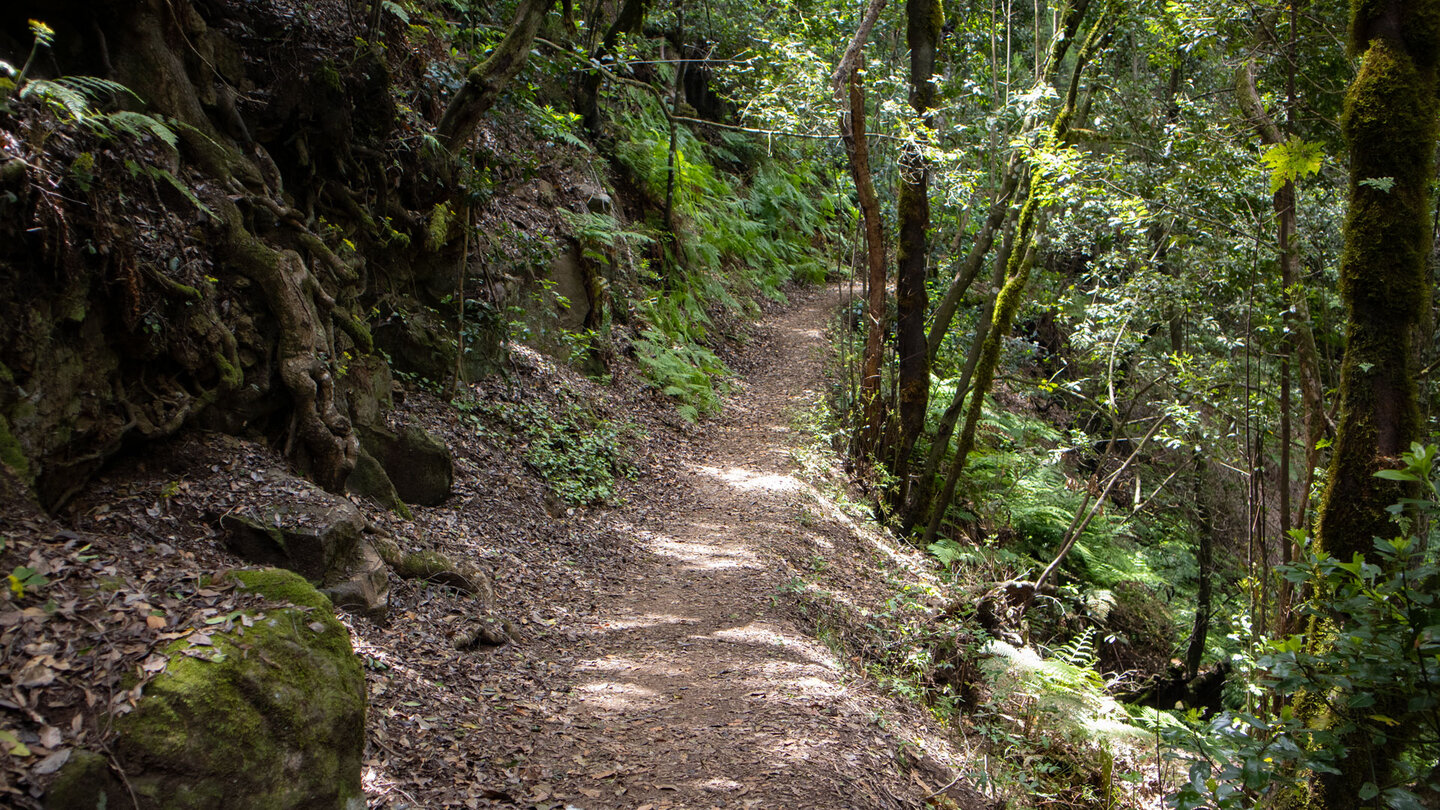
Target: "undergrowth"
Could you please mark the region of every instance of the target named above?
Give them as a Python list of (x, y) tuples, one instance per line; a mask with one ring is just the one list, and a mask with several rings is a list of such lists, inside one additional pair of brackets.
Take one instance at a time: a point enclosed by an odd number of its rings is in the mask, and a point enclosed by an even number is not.
[(479, 434), (487, 434), (491, 423), (500, 425), (521, 443), (525, 460), (566, 503), (577, 506), (615, 502), (617, 477), (631, 477), (635, 471), (625, 444), (638, 432), (634, 426), (600, 418), (563, 390), (554, 407), (539, 399), (499, 402), (468, 400), (457, 401), (455, 405)]
[[(639, 323), (629, 341), (646, 379), (658, 390), (677, 401), (682, 417), (692, 421), (719, 408), (729, 370), (715, 352), (714, 314), (757, 315), (759, 298), (784, 303), (784, 288), (791, 283), (819, 283), (825, 279), (824, 249), (840, 239), (843, 209), (835, 192), (824, 183), (824, 169), (807, 147), (785, 145), (771, 155), (760, 152), (753, 136), (725, 132), (705, 142), (687, 127), (679, 127), (673, 160), (669, 140), (670, 125), (648, 94), (625, 90), (616, 101), (619, 111), (613, 123), (617, 136), (616, 155), (645, 198), (651, 219), (622, 227), (590, 218), (573, 224), (584, 227), (589, 245), (602, 250), (647, 251), (645, 259), (631, 262), (634, 275), (614, 293), (628, 298)], [(730, 172), (732, 166), (756, 166), (749, 178)], [(671, 217), (663, 219), (668, 198)]]

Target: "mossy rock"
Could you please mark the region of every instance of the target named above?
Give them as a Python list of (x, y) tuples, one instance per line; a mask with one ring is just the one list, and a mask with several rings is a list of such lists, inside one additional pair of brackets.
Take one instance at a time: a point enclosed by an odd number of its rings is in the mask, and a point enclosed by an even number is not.
[(353, 553), (365, 527), (365, 519), (356, 507), (347, 500), (325, 493), (307, 482), (295, 479), (288, 484), (295, 497), (282, 500), (272, 499), (261, 506), (225, 514), (220, 521), (230, 550), (251, 563), (287, 568), (313, 581), (323, 581), (328, 573)]
[(8, 420), (0, 413), (0, 463), (17, 477), (24, 482), (27, 488), (33, 486), (34, 479), (29, 460), (20, 444), (11, 431)]
[(348, 493), (369, 499), (393, 511), (407, 519), (411, 519), (413, 515), (398, 493), (394, 484), (379, 461), (371, 454), (363, 448), (358, 453), (356, 464), (346, 481), (345, 488)]
[(479, 596), (486, 602), (493, 601), (492, 590), (489, 578), (485, 573), (470, 566), (458, 565), (444, 555), (431, 551), (420, 551), (401, 555), (393, 565), (397, 574), (406, 579), (416, 579), (456, 588), (466, 593)]
[(48, 810), (94, 810), (98, 807), (126, 807), (129, 801), (128, 795), (118, 780), (110, 773), (109, 760), (103, 755), (83, 749), (74, 749), (44, 796), (44, 807)]
[(344, 627), (334, 618), (329, 600), (301, 577), (287, 570), (236, 571), (240, 584), (272, 600), (294, 606), (270, 608), (249, 627), (212, 635), (213, 647), (192, 647), (183, 639), (165, 650), (171, 657), (166, 670), (149, 685), (134, 711), (117, 719), (115, 752), (142, 807), (160, 810), (214, 808), (363, 808), (360, 782), (366, 692), (362, 670)]
[(454, 462), (448, 447), (440, 440), (417, 425), (407, 425), (398, 430), (360, 427), (357, 431), (364, 449), (378, 460), (404, 503), (434, 506), (441, 503), (449, 496), (454, 479)]
[(322, 490), (301, 479), (272, 473), (266, 483), (289, 495), (278, 500), (272, 491), (265, 503), (226, 514), (219, 520), (229, 550), (251, 563), (293, 570), (329, 593), (339, 606), (379, 617), (388, 610), (388, 578), (382, 560), (362, 537), (367, 522), (352, 502)]

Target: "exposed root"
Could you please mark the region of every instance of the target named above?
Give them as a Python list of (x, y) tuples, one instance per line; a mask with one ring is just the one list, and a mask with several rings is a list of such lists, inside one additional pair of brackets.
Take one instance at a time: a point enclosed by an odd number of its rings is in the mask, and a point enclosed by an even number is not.
[(330, 366), (334, 357), (333, 338), (327, 327), (336, 305), (333, 298), (327, 294), (296, 251), (272, 249), (245, 228), (241, 211), (228, 199), (220, 207), (226, 230), (226, 247), (237, 271), (259, 285), (279, 326), (279, 371), (282, 382), (292, 398), (295, 432), (309, 454), (315, 481), (328, 490), (340, 491), (358, 456), (358, 443), (349, 421), (335, 405), (335, 381)]

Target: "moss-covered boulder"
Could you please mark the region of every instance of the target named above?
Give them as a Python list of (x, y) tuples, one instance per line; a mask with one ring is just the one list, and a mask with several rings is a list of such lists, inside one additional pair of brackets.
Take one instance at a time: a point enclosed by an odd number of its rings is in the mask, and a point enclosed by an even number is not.
[(417, 425), (407, 425), (397, 430), (381, 427), (362, 427), (358, 429), (363, 449), (371, 454), (379, 461), (402, 500), (407, 503), (425, 505), (437, 505), (449, 496), (454, 478), (454, 462), (448, 447), (440, 440)]
[(93, 810), (98, 807), (124, 807), (129, 800), (120, 781), (111, 774), (109, 760), (103, 755), (83, 749), (74, 749), (45, 794), (44, 803), (46, 810)]
[(212, 634), (209, 646), (194, 647), (185, 639), (170, 645), (167, 669), (146, 690), (135, 710), (115, 721), (119, 735), (113, 749), (142, 807), (168, 810), (184, 808), (363, 808), (360, 780), (366, 691), (360, 660), (354, 655), (346, 628), (334, 618), (330, 601), (296, 573), (272, 569), (234, 573), (243, 586), (286, 606), (268, 608), (247, 627), (238, 622), (232, 632)]
[(416, 579), (452, 587), (463, 592), (479, 597), (482, 603), (488, 606), (494, 604), (493, 589), (488, 575), (474, 566), (456, 563), (446, 556), (433, 551), (417, 551), (402, 554), (392, 564), (397, 574), (405, 579)]

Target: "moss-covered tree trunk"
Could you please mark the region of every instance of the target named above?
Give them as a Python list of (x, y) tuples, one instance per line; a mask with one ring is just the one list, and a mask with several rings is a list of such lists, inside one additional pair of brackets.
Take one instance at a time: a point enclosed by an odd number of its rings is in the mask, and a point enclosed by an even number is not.
[[(933, 542), (973, 446), (984, 399), (993, 382), (1002, 346), (1022, 302), (1036, 254), (1034, 239), (1041, 208), (1049, 191), (1049, 181), (1037, 172), (1032, 175), (1028, 196), (1019, 216), (1013, 251), (1008, 260), (1005, 281), (996, 297), (989, 331), (984, 338), (974, 376), (969, 406), (953, 460), (939, 498), (935, 499), (922, 541), (922, 546)], [(1118, 4), (1110, 0), (1088, 33), (1077, 55), (1064, 103), (1057, 113), (1047, 138), (1050, 148), (1063, 142), (1071, 128), (1078, 104), (1080, 81), (1087, 64), (1094, 59), (1115, 20)], [(1087, 3), (1077, 3), (1066, 9), (1063, 25), (1065, 32), (1076, 32), (1088, 7)], [(1058, 45), (1052, 45), (1052, 54), (1056, 52)]]
[(470, 139), (483, 116), (495, 102), (508, 83), (524, 66), (541, 23), (556, 0), (522, 0), (510, 29), (488, 58), (468, 71), (465, 82), (447, 107), (437, 127), (437, 137), (446, 148), (453, 152)]
[[(1342, 126), (1350, 148), (1350, 203), (1345, 224), (1339, 283), (1347, 311), (1346, 347), (1341, 372), (1339, 425), (1327, 486), (1319, 507), (1316, 547), (1341, 560), (1373, 554), (1373, 538), (1389, 536), (1393, 530), (1386, 508), (1406, 494), (1398, 483), (1375, 477), (1377, 470), (1398, 466), (1398, 458), (1420, 434), (1410, 337), (1430, 298), (1425, 262), (1429, 251), (1428, 216), (1436, 141), (1437, 57), (1440, 53), (1440, 0), (1358, 0), (1352, 5), (1351, 48), (1363, 57), (1361, 67), (1347, 94)], [(1359, 789), (1366, 781), (1384, 785), (1404, 740), (1405, 729), (1371, 729), (1361, 723), (1357, 731), (1342, 736), (1348, 754), (1340, 760), (1341, 773), (1317, 778), (1311, 804), (1331, 810), (1357, 806)], [(1322, 649), (1334, 627), (1312, 624), (1310, 643)], [(1327, 715), (1313, 721), (1328, 724), (1337, 719)], [(1383, 706), (1366, 713), (1385, 713)]]
[(1354, 553), (1369, 554), (1374, 536), (1387, 536), (1391, 530), (1387, 507), (1401, 495), (1395, 483), (1375, 478), (1375, 471), (1392, 465), (1420, 434), (1409, 338), (1430, 295), (1424, 266), (1429, 246), (1427, 227), (1436, 133), (1436, 51), (1440, 46), (1440, 0), (1356, 4), (1351, 45), (1363, 54), (1362, 66), (1347, 95), (1342, 125), (1351, 150), (1350, 204), (1346, 220), (1340, 284), (1348, 315), (1346, 344), (1340, 388), (1340, 421), (1329, 481), (1320, 508), (1317, 542), (1331, 555), (1348, 558)]
[[(895, 449), (893, 472), (899, 484), (893, 495), (896, 506), (903, 505), (908, 497), (910, 454), (924, 426), (929, 396), (929, 355), (925, 327), (927, 296), (928, 239), (930, 226), (929, 167), (924, 151), (928, 137), (923, 127), (902, 154), (898, 215), (899, 239), (897, 254), (897, 327), (899, 435)], [(907, 41), (910, 48), (911, 104), (926, 129), (935, 101), (936, 90), (932, 77), (943, 16), (940, 0), (907, 0)]]

